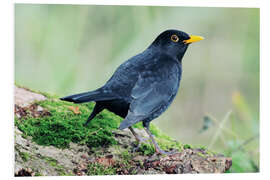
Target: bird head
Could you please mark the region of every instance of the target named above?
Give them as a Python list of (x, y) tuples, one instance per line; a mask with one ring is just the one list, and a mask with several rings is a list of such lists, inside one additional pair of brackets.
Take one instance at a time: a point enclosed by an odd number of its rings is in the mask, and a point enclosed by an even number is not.
[(204, 39), (204, 38), (200, 36), (188, 35), (187, 33), (177, 30), (167, 30), (163, 32), (154, 40), (150, 47), (157, 48), (159, 51), (164, 52), (169, 55), (175, 57), (180, 61), (182, 60), (182, 58), (184, 55), (187, 48), (191, 43), (199, 41)]

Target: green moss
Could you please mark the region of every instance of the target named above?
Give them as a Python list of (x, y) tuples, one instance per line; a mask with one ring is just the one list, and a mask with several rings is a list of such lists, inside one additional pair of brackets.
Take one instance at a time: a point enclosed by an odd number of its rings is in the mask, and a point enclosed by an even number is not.
[(191, 147), (191, 145), (187, 144), (183, 145), (183, 148), (186, 149), (190, 149)]
[(143, 154), (144, 155), (152, 155), (156, 152), (155, 151), (154, 145), (150, 144), (147, 144), (143, 143), (139, 148), (139, 149)]
[(31, 157), (31, 155), (26, 152), (19, 152), (20, 157), (21, 157), (24, 162), (28, 161)]
[(123, 151), (120, 156), (121, 158), (121, 162), (118, 162), (120, 165), (126, 167), (124, 168), (130, 171), (130, 176), (131, 175), (135, 172), (133, 172), (129, 170), (135, 167), (134, 166), (131, 162), (132, 157), (133, 159), (133, 154), (131, 154), (127, 149)]
[[(115, 160), (113, 164), (109, 165), (103, 165), (102, 163), (94, 162), (88, 164), (87, 171), (87, 175), (110, 175), (123, 174), (127, 174), (131, 175), (133, 174), (137, 174), (136, 170), (138, 166), (133, 160), (134, 156), (139, 155), (139, 153), (130, 153), (130, 149), (123, 148), (116, 145), (113, 145), (111, 148), (115, 149), (113, 155), (118, 158), (113, 159)], [(107, 158), (103, 155), (97, 157), (101, 158)], [(141, 166), (143, 166), (143, 162), (141, 160)]]
[(90, 163), (87, 168), (87, 175), (115, 175), (116, 173), (116, 168), (112, 167), (108, 167), (98, 163)]
[(198, 155), (202, 157), (206, 157), (207, 156), (201, 153), (202, 152), (197, 152)]
[[(51, 145), (55, 146), (59, 148), (67, 148), (70, 142), (85, 144), (91, 147), (97, 147), (107, 145), (116, 144), (111, 131), (118, 128), (121, 118), (107, 111), (103, 111), (101, 115), (96, 116), (88, 126), (84, 127), (83, 125), (87, 119), (93, 108), (94, 103), (89, 103), (80, 105), (76, 105), (72, 103), (61, 101), (55, 98), (42, 101), (36, 103), (47, 109), (51, 114), (51, 116), (47, 116), (36, 118), (30, 117), (26, 117), (22, 119), (15, 119), (15, 122), (19, 129), (29, 136), (32, 136), (35, 142), (41, 145)], [(69, 106), (79, 106), (80, 114), (74, 114), (69, 108)]]
[(205, 152), (210, 156), (215, 156), (219, 154), (215, 152), (208, 149), (207, 148)]
[(203, 145), (200, 145), (199, 148), (203, 150), (207, 150), (207, 147)]
[(57, 160), (50, 157), (44, 156), (41, 157), (41, 158), (46, 161), (49, 165), (55, 168), (55, 169), (59, 174), (60, 175), (62, 176), (69, 175), (71, 174), (67, 174), (64, 167), (60, 165), (59, 165)]
[(37, 172), (36, 171), (35, 176), (43, 176), (43, 174), (39, 172)]
[(47, 157), (43, 156), (42, 159), (43, 159), (52, 166), (55, 167), (57, 166), (58, 162), (57, 160), (50, 157)]

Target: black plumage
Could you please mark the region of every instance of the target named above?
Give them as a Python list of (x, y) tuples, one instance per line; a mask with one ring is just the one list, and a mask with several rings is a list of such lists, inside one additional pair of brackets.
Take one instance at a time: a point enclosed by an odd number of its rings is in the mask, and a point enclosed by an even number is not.
[(138, 141), (140, 141), (139, 137), (131, 127), (134, 124), (142, 121), (147, 133), (148, 133), (154, 144), (157, 152), (164, 153), (158, 146), (149, 130), (149, 123), (154, 119), (161, 115), (169, 106), (177, 94), (179, 88), (182, 72), (182, 59), (190, 43), (198, 41), (202, 39), (202, 37), (196, 36), (190, 36), (183, 32), (176, 30), (167, 30), (160, 34), (146, 50), (139, 54), (131, 58), (119, 66), (110, 79), (102, 87), (97, 90), (73, 95), (61, 98), (63, 100), (76, 103), (80, 103), (92, 101), (96, 102), (94, 109), (87, 121), (86, 124), (90, 122), (96, 115), (104, 109), (106, 109), (126, 119), (121, 122), (119, 129), (129, 128), (135, 136)]

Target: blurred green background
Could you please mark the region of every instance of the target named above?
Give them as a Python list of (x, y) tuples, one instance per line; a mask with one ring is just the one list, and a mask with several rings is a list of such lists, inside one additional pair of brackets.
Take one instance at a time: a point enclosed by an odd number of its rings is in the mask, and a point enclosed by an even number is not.
[(104, 6), (82, 5), (39, 5), (15, 4), (15, 83), (37, 90), (63, 95), (68, 95), (98, 88), (108, 80), (118, 66), (130, 57), (144, 50), (154, 39), (161, 32), (168, 29), (179, 29), (191, 34), (204, 36), (205, 40), (192, 44), (185, 55), (183, 61), (183, 76), (179, 93), (170, 108), (160, 117), (153, 122), (163, 131), (183, 143), (206, 148), (223, 153), (233, 158), (233, 165), (230, 172), (259, 172), (259, 9), (251, 8), (219, 8), (197, 7), (155, 7), (133, 6)]

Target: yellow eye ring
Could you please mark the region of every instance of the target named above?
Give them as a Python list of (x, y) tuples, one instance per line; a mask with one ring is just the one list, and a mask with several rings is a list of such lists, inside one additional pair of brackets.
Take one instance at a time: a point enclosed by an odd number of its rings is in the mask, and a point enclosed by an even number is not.
[(171, 36), (171, 40), (174, 42), (178, 42), (179, 41), (179, 37), (178, 36), (174, 34), (174, 35)]

